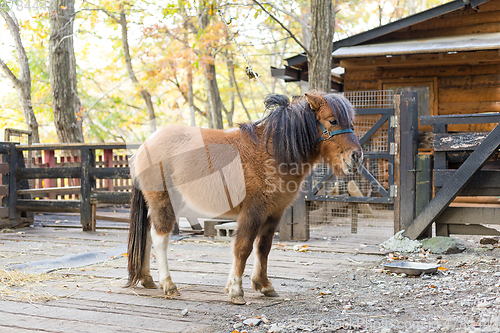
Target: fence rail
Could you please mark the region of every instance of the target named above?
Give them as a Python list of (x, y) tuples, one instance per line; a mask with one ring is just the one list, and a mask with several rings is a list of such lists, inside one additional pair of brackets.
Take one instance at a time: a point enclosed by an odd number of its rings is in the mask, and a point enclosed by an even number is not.
[[(116, 154), (116, 150), (125, 151), (138, 148), (140, 144), (111, 143), (107, 144), (53, 144), (19, 145), (12, 143), (0, 143), (0, 152), (2, 159), (0, 166), (0, 174), (2, 174), (2, 183), (0, 187), (0, 196), (3, 202), (0, 211), (0, 227), (9, 226), (17, 226), (32, 220), (33, 212), (79, 212), (81, 216), (81, 222), (83, 230), (95, 230), (95, 207), (96, 203), (124, 204), (130, 202), (131, 192), (130, 173), (127, 154)], [(26, 152), (43, 151), (44, 158), (25, 159)], [(61, 152), (58, 157), (55, 152)]]

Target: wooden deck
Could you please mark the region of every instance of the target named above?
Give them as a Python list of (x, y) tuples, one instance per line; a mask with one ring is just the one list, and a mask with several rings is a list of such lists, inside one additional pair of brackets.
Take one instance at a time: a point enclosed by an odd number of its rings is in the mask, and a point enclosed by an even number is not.
[[(251, 290), (249, 278), (252, 269), (253, 255), (250, 259), (243, 279), (247, 306), (236, 306), (229, 303), (227, 295), (222, 291), (231, 265), (232, 257), (230, 242), (214, 242), (202, 236), (193, 236), (170, 244), (169, 263), (173, 278), (182, 294), (174, 299), (167, 299), (159, 289), (149, 290), (140, 287), (132, 289), (121, 288), (125, 284), (127, 259), (123, 256), (90, 266), (60, 270), (50, 273), (53, 278), (31, 287), (27, 285), (12, 289), (19, 292), (30, 288), (32, 302), (20, 301), (16, 292), (5, 294), (0, 288), (0, 332), (34, 331), (58, 332), (218, 332), (215, 328), (223, 315), (256, 313), (267, 307), (284, 302), (286, 298), (294, 300), (305, 290), (327, 282), (332, 275), (352, 270), (361, 266), (373, 266), (383, 258), (375, 245), (386, 239), (369, 236), (347, 236), (335, 235), (336, 231), (323, 228), (312, 230), (313, 238), (307, 242), (274, 243), (270, 256), (269, 273), (280, 298), (266, 298)], [(39, 224), (35, 227), (0, 232), (0, 269), (12, 264), (29, 262), (54, 258), (74, 253), (108, 250), (126, 242), (127, 230), (106, 229), (95, 232), (86, 232), (73, 228), (43, 227)], [(152, 262), (153, 277), (157, 279), (156, 264), (153, 257)], [(308, 243), (307, 252), (293, 250)], [(185, 309), (190, 310), (186, 317), (180, 313)], [(48, 301), (38, 302), (45, 297), (49, 297)], [(334, 238), (328, 241), (328, 235)]]

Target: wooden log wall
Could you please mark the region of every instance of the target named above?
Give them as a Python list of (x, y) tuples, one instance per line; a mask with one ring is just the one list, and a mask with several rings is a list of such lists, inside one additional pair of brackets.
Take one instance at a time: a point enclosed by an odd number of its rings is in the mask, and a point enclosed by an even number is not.
[[(345, 78), (345, 91), (362, 90), (376, 90), (383, 89), (384, 81), (393, 84), (396, 77), (402, 83), (411, 83), (416, 78), (421, 79), (426, 77), (428, 82), (438, 82), (435, 88), (437, 101), (437, 110), (433, 110), (435, 115), (466, 114), (488, 112), (500, 112), (500, 55), (498, 64), (446, 66), (419, 68), (367, 68), (360, 70), (346, 69)], [(487, 132), (493, 130), (494, 124), (469, 124), (465, 125), (450, 125), (449, 132), (462, 131), (482, 131)]]
[(452, 36), (469, 34), (499, 32), (500, 30), (500, 0), (491, 0), (475, 8), (467, 7), (462, 10), (455, 11), (411, 26), (397, 31), (393, 33), (382, 36), (375, 41), (377, 42), (383, 42), (391, 40), (398, 40), (444, 36)]
[[(345, 67), (344, 86), (344, 91), (363, 91), (380, 90), (384, 88), (384, 84), (396, 85), (400, 84), (407, 85), (428, 83), (432, 85), (433, 93), (436, 100), (432, 105), (431, 115), (465, 114), (487, 112), (500, 112), (500, 54), (498, 50), (451, 53), (406, 55), (402, 56), (363, 58), (352, 58), (340, 60), (341, 65)], [(500, 0), (492, 0), (475, 9), (469, 8), (440, 16), (381, 37), (370, 42), (374, 43), (432, 37), (483, 33), (500, 32)], [(470, 124), (468, 125), (452, 125), (447, 129), (451, 132), (458, 131), (491, 131), (495, 124)], [(421, 126), (420, 130), (430, 130)]]

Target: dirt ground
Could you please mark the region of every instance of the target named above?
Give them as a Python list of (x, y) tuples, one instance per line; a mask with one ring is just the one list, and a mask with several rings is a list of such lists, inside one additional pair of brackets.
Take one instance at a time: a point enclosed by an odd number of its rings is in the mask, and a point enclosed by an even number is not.
[[(468, 248), (464, 253), (439, 256), (421, 253), (409, 255), (405, 260), (440, 264), (441, 268), (434, 276), (408, 277), (384, 272), (381, 264), (399, 259), (398, 255), (381, 252), (376, 245), (386, 239), (376, 234), (352, 235), (316, 227), (309, 242), (275, 242), (270, 254), (269, 275), (280, 297), (266, 298), (251, 290), (249, 278), (251, 274), (253, 258), (249, 260), (243, 283), (247, 304), (243, 306), (231, 305), (223, 290), (232, 259), (230, 242), (215, 242), (202, 236), (194, 236), (171, 243), (169, 262), (173, 279), (180, 289), (181, 297), (169, 300), (158, 290), (122, 288), (126, 279), (127, 258), (123, 256), (85, 267), (59, 270), (49, 273), (47, 278), (40, 281), (14, 281), (0, 274), (0, 328), (2, 332), (235, 332), (484, 332), (500, 332), (500, 248), (479, 246), (479, 237), (465, 237)], [(93, 233), (84, 233), (77, 229), (35, 226), (28, 228), (0, 233), (0, 270), (12, 264), (54, 258), (67, 254), (113, 248), (126, 241), (127, 230), (104, 230)], [(153, 277), (157, 280), (156, 263), (152, 256)], [(246, 325), (253, 317), (258, 326)]]

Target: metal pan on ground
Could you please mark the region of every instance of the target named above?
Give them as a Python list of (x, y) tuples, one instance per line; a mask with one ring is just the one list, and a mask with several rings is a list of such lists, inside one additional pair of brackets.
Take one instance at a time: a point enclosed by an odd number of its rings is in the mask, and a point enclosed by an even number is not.
[(404, 273), (408, 275), (412, 275), (431, 274), (437, 271), (439, 266), (434, 264), (430, 264), (410, 262), (398, 262), (392, 263), (384, 264), (384, 268), (394, 273)]

